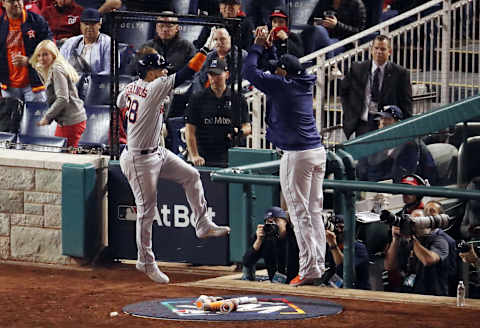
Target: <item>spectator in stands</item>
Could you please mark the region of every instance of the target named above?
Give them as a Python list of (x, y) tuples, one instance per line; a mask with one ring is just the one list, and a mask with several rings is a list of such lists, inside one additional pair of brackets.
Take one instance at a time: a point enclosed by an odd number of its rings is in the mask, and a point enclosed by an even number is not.
[[(398, 146), (378, 152), (368, 157), (367, 176), (367, 181), (380, 181), (392, 179), (394, 183), (399, 182), (402, 177), (406, 174), (414, 173), (428, 179), (431, 184), (435, 184), (438, 177), (436, 165), (430, 152), (422, 140), (418, 138), (411, 141), (406, 142)], [(383, 110), (376, 114), (379, 124), (379, 128), (386, 128), (398, 122), (403, 119), (403, 114), (398, 106), (392, 105), (390, 106), (384, 106)], [(365, 178), (360, 175), (360, 179)]]
[[(208, 86), (209, 81), (207, 75), (207, 70), (210, 64), (213, 60), (220, 59), (224, 60), (227, 64), (230, 73), (227, 82), (228, 86), (234, 81), (234, 77), (233, 73), (236, 66), (235, 64), (237, 59), (238, 47), (232, 47), (231, 38), (226, 28), (216, 28), (214, 32), (215, 49), (208, 53), (207, 58), (200, 71), (195, 74), (194, 80), (193, 93), (199, 92)], [(242, 58), (246, 57), (246, 52), (242, 49)]]
[(124, 0), (125, 7), (129, 11), (157, 12), (170, 11), (175, 11), (174, 0)]
[[(35, 0), (24, 0), (24, 8), (25, 10), (33, 12), (40, 15), (41, 14), (41, 10), (39, 6), (39, 3)], [(0, 16), (3, 15), (4, 10), (2, 6), (0, 6)]]
[(221, 59), (214, 59), (209, 64), (207, 71), (209, 83), (209, 88), (203, 90), (203, 91), (193, 95), (186, 110), (186, 138), (189, 157), (195, 166), (203, 166), (226, 167), (228, 163), (228, 150), (234, 143), (234, 139), (243, 136), (249, 135), (251, 132), (247, 103), (242, 96), (238, 108), (233, 107), (236, 102), (233, 96), (230, 88), (227, 88), (227, 80), (229, 76), (228, 68), (226, 62)]
[[(254, 27), (250, 20), (246, 19), (245, 13), (240, 9), (241, 5), (241, 0), (219, 0), (219, 10), (222, 17), (226, 19), (231, 18), (241, 18), (242, 22), (240, 25), (241, 39), (239, 40), (241, 49), (246, 50), (252, 45), (253, 41), (253, 33)], [(197, 41), (196, 39), (193, 43), (198, 50), (205, 42), (210, 34), (210, 27), (206, 26), (202, 29)], [(229, 35), (233, 36), (233, 26), (227, 24), (226, 28), (229, 33)]]
[[(152, 39), (146, 42), (143, 46), (145, 46), (153, 48), (169, 62), (173, 67), (173, 72), (175, 72), (182, 68), (196, 52), (195, 48), (190, 41), (182, 39), (179, 35), (179, 25), (175, 23), (179, 19), (176, 17), (164, 17), (160, 16), (156, 19), (160, 20), (156, 25), (156, 36)], [(174, 15), (174, 11), (165, 11), (161, 13), (167, 15)]]
[[(403, 199), (404, 205), (401, 211), (397, 212), (396, 215), (411, 214), (414, 210), (419, 209), (424, 210), (424, 205), (422, 201), (423, 196), (403, 194)], [(402, 177), (400, 181), (401, 184), (407, 184), (413, 186), (428, 186), (427, 182), (421, 177), (417, 175), (413, 174), (409, 174)]]
[(202, 16), (219, 16), (220, 14), (218, 6), (218, 1), (216, 0), (190, 0), (189, 9), (189, 14), (197, 15)]
[[(341, 40), (351, 36), (365, 29), (367, 16), (365, 6), (361, 0), (341, 0), (337, 1), (331, 0), (326, 1), (319, 1), (310, 17), (308, 22), (310, 26), (305, 29), (302, 33), (302, 38), (304, 41), (305, 54), (309, 54), (315, 51), (333, 44)], [(344, 51), (344, 47), (342, 47), (328, 54), (329, 58)]]
[(47, 89), (47, 101), (49, 108), (37, 125), (41, 126), (50, 124), (54, 119), (57, 123), (55, 136), (66, 138), (68, 147), (77, 147), (80, 139), (86, 127), (86, 120), (87, 118), (83, 102), (78, 96), (76, 84), (79, 78), (77, 73), (61, 54), (54, 42), (50, 40), (44, 40), (37, 46), (33, 55), (30, 60), (31, 65), (35, 68), (44, 82)]
[(403, 119), (410, 117), (412, 114), (412, 91), (409, 73), (406, 69), (398, 65), (388, 61), (392, 50), (389, 38), (383, 35), (379, 35), (374, 38), (370, 51), (373, 59), (352, 64), (350, 70), (341, 83), (340, 93), (343, 110), (343, 127), (346, 137), (349, 138), (355, 131), (356, 137), (378, 128), (374, 119), (376, 113), (387, 105), (397, 105), (401, 110)]
[[(329, 220), (334, 229), (333, 231), (329, 229), (325, 229), (326, 235), (326, 239), (328, 246), (326, 254), (326, 266), (333, 268), (332, 272), (334, 272), (343, 278), (343, 261), (344, 257), (343, 253), (344, 241), (344, 219), (342, 215), (336, 215)], [(354, 257), (355, 275), (354, 288), (361, 289), (371, 289), (369, 281), (369, 256), (365, 244), (358, 240), (355, 240), (354, 247)], [(331, 276), (330, 269), (326, 273), (327, 276)]]
[(27, 101), (35, 101), (42, 102), (46, 100), (45, 89), (39, 77), (34, 68), (29, 65), (28, 59), (33, 53), (37, 45), (43, 40), (52, 38), (52, 34), (46, 21), (39, 15), (24, 9), (22, 0), (2, 0), (2, 4), (5, 10), (4, 14), (0, 18), (0, 80), (3, 97), (15, 97)]
[(53, 5), (43, 8), (41, 14), (47, 21), (52, 31), (58, 47), (68, 38), (81, 34), (80, 25), (80, 17), (83, 11), (83, 7), (79, 5), (73, 0), (55, 0)]
[(272, 12), (270, 16), (270, 22), (271, 28), (269, 36), (269, 41), (271, 45), (275, 50), (274, 51), (278, 57), (277, 59), (283, 55), (288, 53), (293, 55), (299, 58), (304, 55), (303, 43), (299, 35), (293, 32), (289, 31), (288, 26), (288, 16), (286, 12), (279, 8), (275, 8)]
[[(449, 271), (447, 259), (449, 255), (449, 246), (448, 242), (442, 235), (437, 233), (430, 228), (416, 229), (410, 234), (406, 235), (396, 226), (392, 226), (392, 241), (388, 247), (385, 256), (385, 268), (388, 272), (389, 282), (389, 291), (408, 292), (430, 295), (448, 296), (448, 271)], [(417, 216), (423, 216), (423, 210), (417, 210), (410, 215), (414, 222)]]
[(246, 252), (243, 257), (243, 275), (242, 279), (252, 281), (256, 280), (256, 263), (263, 258), (268, 274), (269, 281), (289, 284), (290, 281), (298, 275), (299, 265), (299, 251), (293, 227), (286, 212), (279, 207), (274, 206), (266, 211), (264, 218), (264, 224), (258, 224), (255, 235), (252, 239), (252, 245)]
[(110, 74), (110, 49), (111, 41), (110, 36), (100, 32), (102, 21), (101, 15), (98, 10), (91, 8), (86, 8), (82, 13), (80, 19), (80, 26), (82, 34), (70, 38), (65, 41), (60, 50), (63, 56), (76, 68), (79, 73), (106, 74)]
[(247, 2), (246, 6), (246, 10), (247, 16), (252, 22), (254, 26), (261, 26), (269, 24), (271, 13), (274, 8), (278, 8), (286, 4), (284, 0), (263, 0), (261, 1), (251, 1)]

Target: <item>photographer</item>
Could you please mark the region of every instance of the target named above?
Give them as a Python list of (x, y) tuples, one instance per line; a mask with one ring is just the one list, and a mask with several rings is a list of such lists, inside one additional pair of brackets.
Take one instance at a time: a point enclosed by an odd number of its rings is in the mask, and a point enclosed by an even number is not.
[[(449, 243), (445, 237), (423, 224), (416, 226), (416, 222), (421, 223), (425, 223), (423, 210), (414, 210), (410, 216), (393, 216), (389, 211), (382, 211), (381, 217), (382, 221), (386, 221), (392, 224), (392, 241), (387, 249), (385, 257), (385, 269), (388, 273), (388, 291), (406, 292), (410, 292), (429, 295), (435, 295), (448, 296), (448, 287), (449, 271), (447, 259), (449, 255)], [(435, 219), (438, 217), (429, 217), (429, 219)]]
[[(325, 226), (326, 238), (328, 246), (326, 257), (326, 266), (335, 268), (335, 273), (343, 278), (343, 259), (344, 223), (343, 215), (337, 215), (327, 220)], [(356, 240), (354, 244), (354, 252), (355, 254), (354, 259), (355, 273), (354, 288), (367, 290), (371, 289), (369, 281), (369, 256), (366, 246), (360, 241)], [(326, 274), (327, 276), (331, 276), (331, 273), (329, 269)]]
[(476, 268), (480, 269), (480, 258), (477, 253), (476, 253), (474, 248), (473, 245), (468, 245), (467, 243), (468, 247), (468, 251), (464, 252), (460, 251), (459, 255), (463, 262), (473, 264)]
[(294, 278), (298, 275), (299, 265), (299, 251), (293, 228), (289, 220), (285, 211), (278, 207), (272, 207), (266, 211), (264, 218), (264, 223), (257, 226), (256, 235), (252, 238), (254, 242), (244, 255), (243, 259), (244, 271), (244, 275), (242, 279), (255, 281), (255, 266), (258, 260), (263, 258), (267, 268), (269, 280), (273, 282), (289, 283)]

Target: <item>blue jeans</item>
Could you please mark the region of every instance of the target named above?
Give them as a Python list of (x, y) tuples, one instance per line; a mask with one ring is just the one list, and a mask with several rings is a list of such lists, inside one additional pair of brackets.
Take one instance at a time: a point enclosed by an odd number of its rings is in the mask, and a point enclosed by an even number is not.
[[(329, 46), (339, 41), (339, 39), (333, 38), (330, 37), (328, 31), (325, 27), (321, 26), (308, 26), (302, 33), (302, 39), (304, 43), (305, 54), (309, 54), (318, 50)], [(328, 53), (327, 54), (326, 58), (331, 58), (341, 53), (345, 50), (343, 46), (337, 49)]]
[(31, 87), (29, 85), (28, 87), (20, 88), (14, 88), (10, 87), (6, 90), (2, 90), (2, 97), (6, 98), (7, 97), (14, 97), (20, 99), (25, 102), (46, 102), (47, 100), (46, 94), (45, 91), (35, 92), (33, 92)]

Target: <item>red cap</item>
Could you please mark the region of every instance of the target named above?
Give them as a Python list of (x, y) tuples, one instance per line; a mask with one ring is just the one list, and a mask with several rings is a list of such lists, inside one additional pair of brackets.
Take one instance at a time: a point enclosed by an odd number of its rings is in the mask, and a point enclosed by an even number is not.
[(283, 19), (288, 19), (288, 15), (281, 9), (276, 9), (271, 13), (270, 18), (276, 17), (285, 18)]
[(420, 184), (418, 180), (413, 176), (409, 176), (411, 175), (407, 176), (406, 176), (401, 179), (400, 183), (404, 184), (408, 184), (414, 186), (419, 186)]

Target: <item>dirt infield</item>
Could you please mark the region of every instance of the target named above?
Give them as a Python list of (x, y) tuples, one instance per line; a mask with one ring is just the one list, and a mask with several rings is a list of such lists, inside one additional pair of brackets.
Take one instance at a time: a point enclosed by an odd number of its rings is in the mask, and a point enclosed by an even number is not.
[[(330, 300), (340, 303), (344, 306), (344, 312), (335, 316), (294, 321), (259, 322), (182, 322), (137, 318), (121, 313), (122, 307), (128, 304), (152, 299), (186, 297), (195, 297), (201, 294), (219, 295), (237, 293), (244, 288), (246, 294), (253, 293), (253, 288), (248, 288), (241, 285), (221, 289), (221, 284), (211, 288), (206, 287), (218, 273), (196, 270), (195, 268), (165, 269), (173, 282), (168, 285), (155, 285), (144, 275), (138, 272), (130, 265), (119, 265), (78, 270), (67, 270), (55, 268), (46, 268), (0, 263), (0, 327), (205, 327), (273, 327), (277, 328), (288, 327), (383, 327), (477, 327), (480, 320), (480, 311), (478, 305), (461, 308), (446, 304), (405, 303), (401, 301), (367, 301), (364, 296), (378, 294), (364, 294), (363, 299), (355, 299), (354, 293), (344, 294), (339, 298), (329, 296)], [(284, 294), (311, 291), (306, 287), (299, 287), (294, 290), (286, 286)], [(331, 289), (320, 288), (319, 294), (327, 295)], [(112, 311), (120, 312), (119, 316), (109, 317)]]

